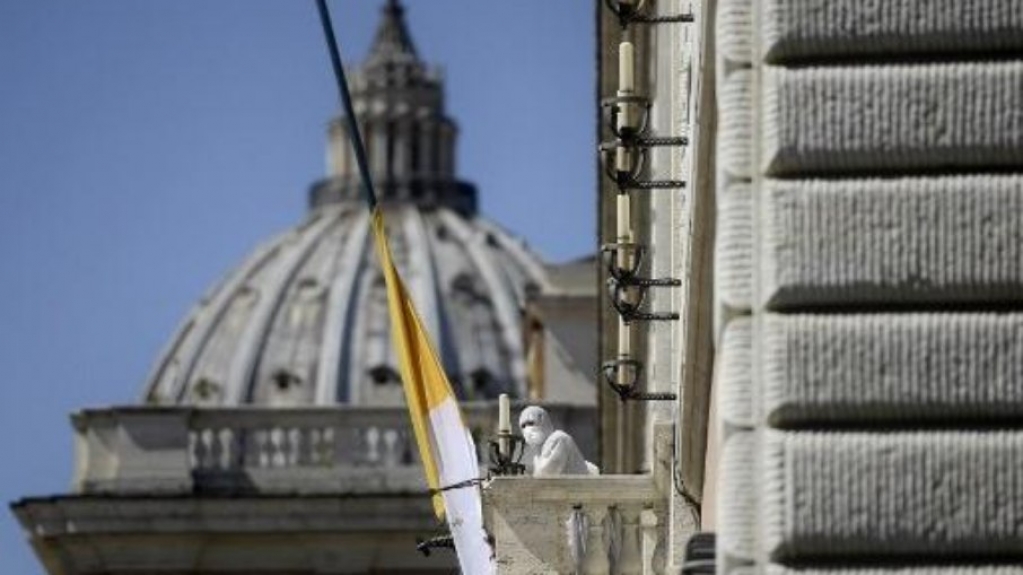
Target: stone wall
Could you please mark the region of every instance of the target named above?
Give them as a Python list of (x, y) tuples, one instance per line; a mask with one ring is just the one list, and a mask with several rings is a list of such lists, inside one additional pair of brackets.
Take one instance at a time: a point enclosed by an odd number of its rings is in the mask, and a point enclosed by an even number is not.
[(715, 375), (721, 448), (717, 508), (719, 568), (726, 572), (853, 571), (1016, 572), (1023, 553), (1023, 435), (1017, 423), (1023, 412), (1023, 103), (1023, 5), (1019, 0), (884, 0), (719, 0), (716, 29), (718, 106), (716, 294), (719, 352)]

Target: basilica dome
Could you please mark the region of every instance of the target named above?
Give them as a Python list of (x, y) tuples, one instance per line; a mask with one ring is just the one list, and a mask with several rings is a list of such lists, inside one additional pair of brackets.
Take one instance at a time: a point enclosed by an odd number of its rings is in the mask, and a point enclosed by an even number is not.
[[(145, 401), (154, 404), (301, 406), (342, 404), (394, 406), (403, 402), (397, 363), (391, 347), (384, 282), (373, 247), (367, 210), (360, 196), (360, 186), (345, 122), (337, 118), (328, 127), (328, 177), (310, 187), (308, 214), (300, 224), (260, 246), (198, 302), (160, 356), (146, 386)], [(531, 340), (523, 322), (530, 298), (556, 292), (557, 271), (543, 263), (523, 242), (477, 212), (476, 188), (455, 176), (456, 124), (445, 114), (442, 78), (418, 57), (398, 3), (388, 2), (367, 59), (352, 76), (353, 100), (397, 265), (432, 336), (457, 394), (466, 399), (492, 398), (501, 392), (524, 398), (528, 395), (527, 360)], [(576, 379), (591, 378), (576, 368)], [(594, 392), (579, 388), (580, 397)]]

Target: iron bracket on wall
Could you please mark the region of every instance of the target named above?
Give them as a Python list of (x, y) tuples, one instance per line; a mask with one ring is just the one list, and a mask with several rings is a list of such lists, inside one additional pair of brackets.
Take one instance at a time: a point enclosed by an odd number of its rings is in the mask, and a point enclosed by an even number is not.
[(624, 2), (620, 0), (605, 0), (605, 4), (617, 17), (622, 28), (626, 28), (630, 24), (656, 24), (679, 23), (689, 23), (694, 21), (694, 14), (688, 13), (660, 16), (654, 16), (647, 13), (647, 0), (637, 0), (633, 2)]
[[(605, 362), (602, 366), (602, 373), (606, 383), (618, 396), (621, 401), (674, 401), (677, 397), (676, 393), (664, 392), (642, 392), (637, 389), (639, 380), (643, 369), (643, 364), (637, 359), (618, 359)], [(622, 368), (628, 369), (632, 375), (628, 382), (618, 383), (618, 374)]]
[[(649, 121), (651, 104), (649, 99), (639, 96), (618, 96), (602, 100), (601, 105), (607, 126), (615, 137), (612, 141), (601, 143), (598, 147), (603, 163), (605, 173), (617, 186), (623, 192), (632, 189), (665, 189), (685, 187), (685, 183), (677, 180), (641, 180), (639, 177), (647, 163), (649, 149), (655, 147), (680, 147), (687, 146), (690, 140), (685, 136), (656, 136), (649, 134)], [(633, 106), (640, 111), (636, 126), (625, 128), (619, 126), (619, 119), (624, 106)], [(635, 159), (631, 162), (628, 170), (619, 170), (616, 165), (615, 158), (619, 149), (623, 149)]]
[[(612, 306), (626, 322), (639, 321), (671, 321), (678, 320), (680, 316), (675, 312), (652, 312), (640, 310), (650, 287), (681, 287), (681, 280), (674, 278), (648, 278), (637, 276), (646, 252), (642, 245), (630, 243), (610, 243), (602, 246), (601, 251), (605, 259), (608, 272), (610, 276), (607, 281)], [(619, 252), (626, 250), (631, 252), (631, 267), (625, 270), (617, 265)], [(627, 298), (630, 294), (634, 296), (634, 302)]]

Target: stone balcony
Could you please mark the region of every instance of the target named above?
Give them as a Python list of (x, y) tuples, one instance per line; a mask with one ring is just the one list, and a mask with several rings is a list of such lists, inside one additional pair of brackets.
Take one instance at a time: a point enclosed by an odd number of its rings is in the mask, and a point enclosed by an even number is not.
[(667, 498), (659, 493), (652, 475), (610, 475), (604, 476), (538, 478), (526, 477), (496, 477), (483, 490), (485, 523), (495, 540), (499, 574), (541, 574), (574, 573), (581, 575), (651, 575), (665, 573), (667, 523)]
[[(229, 494), (233, 493), (296, 494), (423, 493), (426, 488), (406, 408), (339, 406), (328, 407), (272, 408), (120, 407), (82, 410), (71, 417), (76, 433), (76, 464), (73, 491), (82, 494)], [(466, 402), (462, 410), (482, 453), (497, 424), (497, 402)], [(553, 417), (578, 438), (595, 438), (593, 407), (549, 405)], [(590, 453), (596, 447), (583, 440), (583, 448)]]

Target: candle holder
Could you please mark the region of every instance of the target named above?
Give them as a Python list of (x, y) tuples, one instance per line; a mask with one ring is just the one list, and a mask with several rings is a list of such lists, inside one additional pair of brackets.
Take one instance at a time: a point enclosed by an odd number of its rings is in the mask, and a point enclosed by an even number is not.
[[(651, 105), (650, 99), (641, 96), (631, 95), (622, 95), (614, 97), (606, 98), (601, 101), (601, 107), (605, 117), (605, 121), (613, 134), (624, 141), (629, 142), (648, 130)], [(635, 126), (619, 126), (619, 118), (625, 111), (626, 106), (639, 110), (638, 121)]]
[(685, 23), (694, 22), (694, 16), (690, 13), (661, 16), (653, 16), (649, 14), (648, 4), (647, 0), (605, 0), (605, 5), (618, 17), (621, 28), (625, 28), (631, 23), (646, 24)]
[[(616, 184), (619, 191), (623, 193), (635, 189), (677, 189), (686, 187), (685, 182), (680, 180), (642, 180), (638, 177), (647, 164), (649, 148), (654, 144), (644, 145), (644, 143), (668, 141), (681, 143), (674, 143), (670, 145), (684, 145), (688, 140), (684, 138), (636, 138), (631, 143), (619, 137), (612, 141), (601, 143), (598, 148), (602, 161), (605, 175)], [(625, 170), (618, 169), (616, 158), (619, 149), (623, 150), (628, 154), (629, 164)]]
[[(649, 122), (651, 106), (650, 100), (642, 96), (628, 95), (622, 95), (603, 99), (601, 103), (605, 123), (614, 136), (622, 141), (625, 146), (646, 148), (653, 147), (677, 147), (689, 145), (688, 138), (684, 136), (678, 136), (658, 137), (649, 135)], [(638, 119), (634, 126), (627, 125), (621, 126), (619, 120), (621, 116), (625, 114), (626, 108), (639, 110)]]
[[(497, 432), (496, 438), (488, 440), (491, 475), (507, 476), (512, 475), (524, 475), (526, 468), (521, 462), (525, 451), (525, 442), (522, 436), (506, 431)], [(502, 444), (507, 445), (507, 454), (501, 449)]]
[[(619, 359), (605, 362), (602, 366), (602, 373), (607, 384), (618, 396), (621, 402), (632, 401), (673, 401), (677, 399), (677, 394), (668, 392), (643, 392), (638, 390), (638, 385), (643, 369), (643, 364), (639, 360), (630, 358), (621, 358)], [(619, 378), (622, 373), (629, 374), (624, 378)]]
[[(679, 314), (674, 312), (648, 312), (641, 309), (650, 287), (681, 287), (681, 280), (674, 278), (652, 278), (640, 277), (638, 273), (646, 253), (645, 247), (635, 243), (609, 243), (602, 246), (601, 250), (609, 274), (608, 283), (608, 290), (612, 305), (625, 322), (640, 321), (671, 321), (679, 319)], [(623, 252), (629, 254), (631, 261), (628, 269), (618, 266), (619, 254)]]

